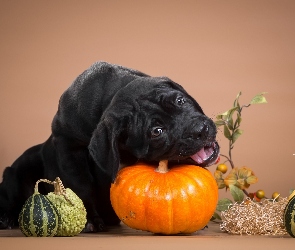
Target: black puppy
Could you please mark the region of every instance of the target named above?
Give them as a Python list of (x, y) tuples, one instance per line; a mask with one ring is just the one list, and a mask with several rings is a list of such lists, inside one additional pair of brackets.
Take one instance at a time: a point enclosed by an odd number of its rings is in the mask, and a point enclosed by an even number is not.
[[(205, 116), (199, 104), (179, 85), (165, 77), (151, 77), (138, 71), (102, 62), (98, 62), (82, 73), (64, 93), (61, 97), (58, 110), (52, 122), (52, 133), (48, 140), (25, 151), (11, 166), (6, 168), (3, 174), (3, 180), (0, 186), (0, 228), (8, 228), (17, 224), (17, 218), (22, 206), (27, 198), (32, 195), (35, 182), (42, 177), (52, 180), (59, 176), (66, 187), (71, 188), (83, 201), (87, 211), (87, 224), (84, 231), (97, 231), (104, 230), (105, 225), (119, 224), (119, 220), (111, 206), (109, 196), (110, 185), (121, 165), (129, 165), (141, 160), (152, 162), (157, 162), (163, 159), (169, 159), (169, 164), (178, 163), (187, 163), (205, 167), (214, 163), (219, 155), (219, 147), (215, 140), (216, 128), (212, 120)], [(41, 193), (46, 193), (50, 191), (49, 186), (45, 184), (39, 188)]]

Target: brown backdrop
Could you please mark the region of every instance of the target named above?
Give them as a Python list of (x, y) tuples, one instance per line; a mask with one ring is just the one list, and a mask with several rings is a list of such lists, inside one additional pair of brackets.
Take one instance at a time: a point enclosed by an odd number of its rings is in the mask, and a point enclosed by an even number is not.
[[(295, 93), (295, 2), (283, 0), (279, 1), (268, 0), (180, 1), (90, 1), (59, 1), (19, 0), (9, 1), (1, 0), (0, 5), (0, 88), (0, 173), (18, 157), (28, 147), (45, 141), (50, 133), (50, 123), (56, 111), (60, 95), (80, 73), (95, 61), (102, 60), (134, 68), (154, 76), (165, 75), (183, 85), (200, 103), (208, 116), (214, 118), (217, 114), (230, 108), (237, 93), (242, 90), (241, 102), (247, 104), (254, 95), (263, 91), (267, 92), (268, 104), (254, 106), (244, 110), (242, 127), (245, 132), (236, 144), (233, 153), (235, 165), (251, 167), (259, 178), (259, 182), (251, 187), (250, 190), (265, 189), (268, 196), (275, 190), (287, 197), (290, 188), (295, 188), (295, 146), (294, 137), (295, 119), (294, 115)], [(220, 132), (218, 138), (223, 153), (227, 153), (227, 143)]]

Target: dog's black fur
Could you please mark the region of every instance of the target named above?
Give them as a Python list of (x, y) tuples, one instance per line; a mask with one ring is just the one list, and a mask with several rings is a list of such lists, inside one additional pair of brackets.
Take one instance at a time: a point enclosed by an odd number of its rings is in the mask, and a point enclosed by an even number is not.
[[(25, 151), (11, 166), (6, 168), (3, 174), (3, 180), (0, 186), (0, 228), (8, 228), (17, 224), (18, 215), (26, 199), (33, 193), (34, 185), (38, 179), (43, 178), (54, 180), (57, 176), (61, 178), (65, 187), (71, 188), (83, 201), (87, 211), (88, 222), (84, 231), (95, 231), (104, 230), (105, 225), (119, 224), (119, 220), (111, 206), (109, 196), (110, 185), (122, 164), (129, 165), (141, 160), (152, 162), (156, 162), (163, 159), (168, 159), (170, 163), (186, 163), (203, 166), (212, 165), (218, 156), (219, 148), (215, 140), (216, 130), (214, 123), (205, 115), (197, 102), (178, 84), (165, 77), (151, 77), (138, 71), (102, 62), (97, 62), (81, 74), (63, 94), (60, 100), (59, 107), (52, 123), (52, 133), (48, 140)], [(50, 185), (44, 184), (39, 187), (41, 193), (48, 193)], [(195, 157), (189, 157), (200, 151), (204, 152)]]

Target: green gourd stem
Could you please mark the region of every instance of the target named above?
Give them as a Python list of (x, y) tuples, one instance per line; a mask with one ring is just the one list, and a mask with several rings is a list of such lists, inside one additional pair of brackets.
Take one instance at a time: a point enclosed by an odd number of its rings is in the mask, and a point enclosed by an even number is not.
[(65, 187), (64, 186), (60, 178), (58, 177), (57, 176), (54, 182), (53, 181), (54, 189), (54, 193), (57, 195), (63, 195), (66, 200), (72, 205), (74, 205), (72, 201), (68, 198)]
[(154, 171), (161, 173), (167, 173), (168, 171), (168, 160), (161, 160), (159, 163), (159, 164), (156, 170)]
[(53, 183), (54, 187), (54, 194), (59, 195), (64, 195), (66, 192), (64, 187), (59, 177), (57, 177)]

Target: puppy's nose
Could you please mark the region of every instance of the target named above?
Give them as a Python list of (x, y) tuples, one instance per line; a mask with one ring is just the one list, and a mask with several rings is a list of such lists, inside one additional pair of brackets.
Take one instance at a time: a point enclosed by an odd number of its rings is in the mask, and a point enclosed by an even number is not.
[(209, 126), (205, 124), (204, 124), (202, 128), (201, 128), (197, 131), (194, 132), (192, 137), (194, 138), (192, 139), (202, 140), (206, 140), (208, 138), (209, 132)]

